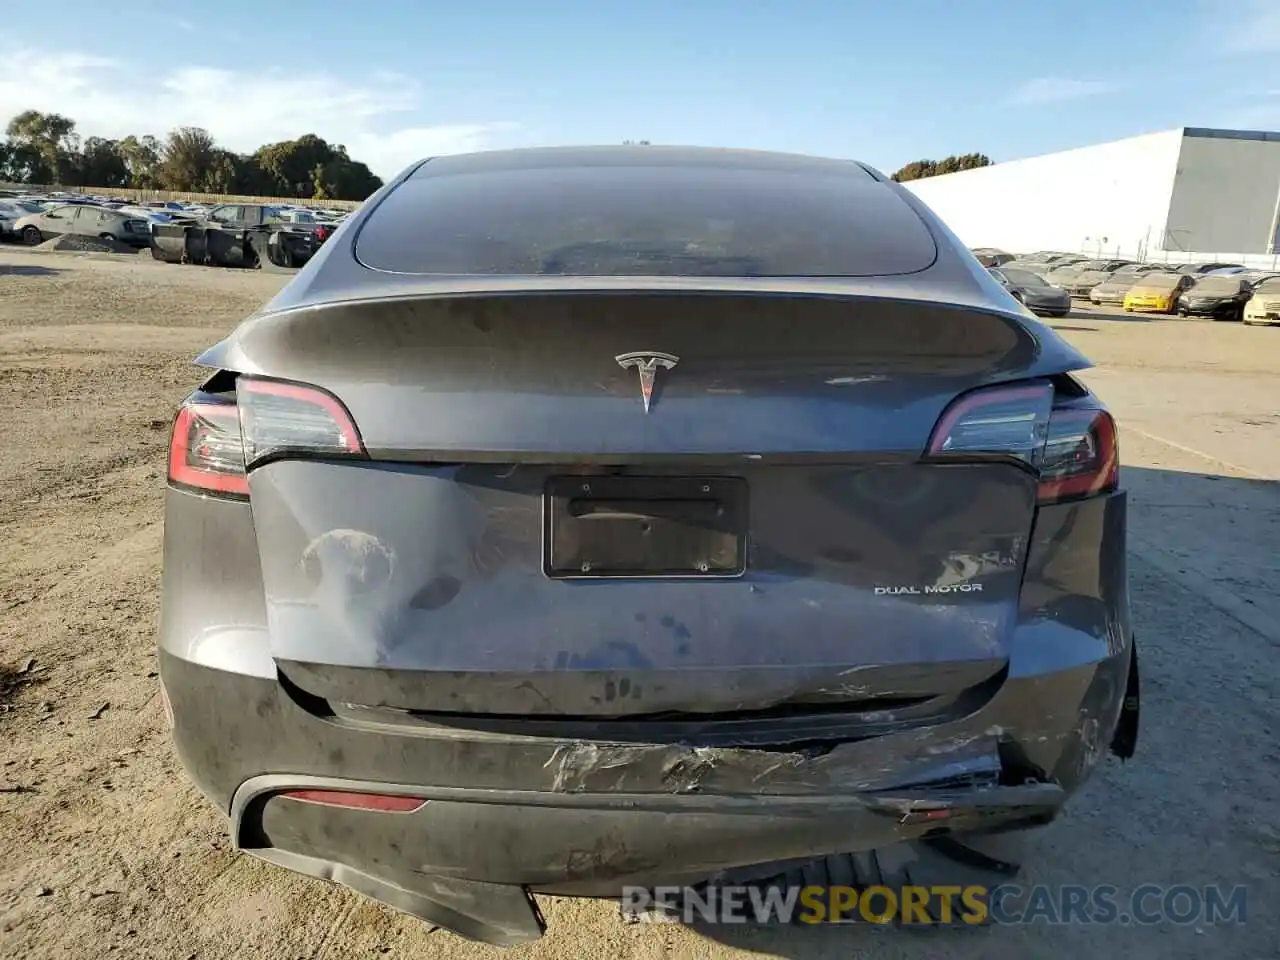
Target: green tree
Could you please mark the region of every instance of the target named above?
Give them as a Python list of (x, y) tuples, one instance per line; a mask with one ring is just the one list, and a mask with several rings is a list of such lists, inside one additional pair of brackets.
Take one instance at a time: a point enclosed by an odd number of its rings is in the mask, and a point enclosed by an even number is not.
[(893, 180), (903, 182), (962, 171), (990, 165), (991, 161), (987, 155), (979, 153), (970, 153), (961, 155), (951, 155), (940, 161), (924, 159), (911, 162), (905, 165), (892, 175)]
[(161, 153), (160, 176), (162, 184), (168, 189), (180, 191), (197, 191), (202, 189), (202, 184), (218, 176), (212, 171), (218, 158), (218, 149), (212, 137), (207, 130), (197, 127), (181, 127), (170, 132)]
[(334, 156), (326, 163), (317, 165), (312, 172), (312, 199), (363, 200), (382, 187), (382, 182), (364, 163), (350, 159), (347, 155), (344, 147), (339, 146)]
[(264, 145), (252, 157), (261, 173), (265, 192), (272, 195), (306, 198), (351, 199), (363, 200), (383, 185), (382, 181), (373, 174), (365, 164), (352, 160), (343, 145), (333, 145), (313, 134), (307, 134), (294, 140)]
[(162, 147), (156, 137), (149, 135), (138, 136), (130, 134), (118, 142), (117, 149), (125, 164), (129, 175), (129, 185), (139, 188), (154, 188), (159, 186), (161, 179), (160, 172)]
[(170, 132), (163, 142), (150, 135), (129, 135), (118, 140), (90, 137), (81, 145), (73, 120), (61, 115), (28, 110), (14, 117), (7, 126), (7, 138), (0, 142), (0, 177), (12, 182), (43, 184), (58, 182), (81, 187), (166, 188), (181, 191), (363, 200), (383, 185), (365, 164), (352, 159), (343, 145), (331, 145), (314, 133), (264, 146), (250, 155), (241, 155), (219, 146), (206, 129), (185, 126)]
[(65, 169), (61, 180), (67, 184), (81, 186), (126, 187), (131, 183), (130, 173), (117, 141), (94, 137), (86, 139), (80, 152), (66, 155)]
[(58, 178), (67, 161), (68, 154), (74, 152), (79, 146), (75, 133), (75, 121), (56, 113), (44, 113), (34, 110), (27, 110), (14, 117), (7, 126), (6, 132), (10, 145), (25, 151), (24, 158), (28, 171), (28, 177), (31, 181), (48, 183)]

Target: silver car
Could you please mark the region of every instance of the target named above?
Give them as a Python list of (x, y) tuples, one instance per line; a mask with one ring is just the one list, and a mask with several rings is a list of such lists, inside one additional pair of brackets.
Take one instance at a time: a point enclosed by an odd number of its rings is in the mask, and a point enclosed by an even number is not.
[(150, 226), (145, 220), (122, 212), (87, 204), (66, 204), (38, 213), (31, 213), (14, 222), (14, 231), (24, 243), (34, 245), (51, 238), (67, 234), (82, 235), (113, 239), (120, 242), (140, 247), (149, 245)]
[(5, 198), (0, 200), (0, 239), (17, 239), (19, 235), (17, 225), (20, 220), (31, 215), (40, 213), (45, 209), (41, 204), (31, 201), (18, 198)]

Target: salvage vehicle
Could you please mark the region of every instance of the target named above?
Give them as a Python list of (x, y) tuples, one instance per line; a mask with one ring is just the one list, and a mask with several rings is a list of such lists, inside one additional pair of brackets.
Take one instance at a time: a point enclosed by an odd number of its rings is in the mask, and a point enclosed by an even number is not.
[(1192, 286), (1181, 293), (1176, 303), (1176, 311), (1179, 316), (1211, 317), (1216, 320), (1239, 321), (1243, 319), (1244, 307), (1253, 294), (1253, 286), (1246, 277), (1239, 274), (1229, 275), (1208, 275), (1196, 280)]
[(1125, 295), (1122, 308), (1127, 312), (1151, 312), (1171, 314), (1175, 311), (1178, 300), (1181, 294), (1192, 287), (1195, 282), (1193, 275), (1160, 271), (1150, 273), (1140, 278)]
[(468, 937), (507, 946), (542, 936), (534, 893), (617, 898), (624, 885), (695, 884), (737, 870), (761, 877), (802, 862), (805, 877), (841, 884), (878, 847), (1040, 825), (1053, 820), (1107, 754), (1134, 755), (1139, 697), (1126, 568), (1126, 509), (1113, 416), (1077, 375), (1090, 361), (1015, 301), (922, 201), (875, 169), (850, 161), (742, 150), (618, 146), (513, 150), (434, 158), (412, 166), (373, 195), (276, 297), (196, 359), (209, 375), (175, 414), (168, 461), (159, 642), (161, 692), (179, 757), (195, 784), (228, 818), (234, 846), (283, 867), (336, 882)]
[(216, 225), (229, 229), (252, 229), (268, 226), (292, 226), (299, 230), (307, 230), (315, 234), (319, 240), (323, 241), (334, 231), (331, 225), (319, 223), (313, 218), (298, 219), (271, 205), (257, 204), (228, 204), (214, 207), (209, 211), (205, 218), (210, 225)]
[(1051, 251), (1037, 251), (1029, 254), (1019, 255), (1013, 263), (1021, 267), (1043, 270), (1089, 259), (1083, 255)]
[(971, 251), (982, 266), (990, 268), (1010, 262), (1016, 259), (1015, 255), (995, 248), (975, 248)]
[(1180, 273), (1197, 276), (1228, 268), (1239, 268), (1243, 269), (1243, 265), (1225, 262), (1195, 262), (1184, 264), (1172, 265), (1173, 269)]
[(1262, 280), (1253, 290), (1252, 295), (1245, 305), (1242, 318), (1244, 323), (1250, 325), (1271, 325), (1280, 324), (1280, 276)]
[(60, 205), (38, 213), (30, 213), (13, 222), (13, 231), (25, 244), (34, 245), (48, 239), (67, 234), (82, 235), (111, 239), (138, 247), (148, 246), (150, 226), (145, 220), (121, 212), (90, 204), (72, 204)]
[(316, 222), (295, 222), (274, 206), (261, 204), (228, 204), (214, 207), (199, 221), (183, 221), (171, 225), (155, 224), (151, 226), (151, 245), (154, 258), (176, 263), (185, 262), (216, 266), (295, 269), (304, 266), (336, 230), (338, 226)]
[[(1081, 275), (1087, 272), (1109, 274), (1125, 265), (1129, 261), (1117, 260), (1093, 259), (1095, 260), (1080, 260), (1053, 267), (1045, 274), (1047, 280), (1054, 284), (1072, 292), (1073, 285)], [(1086, 291), (1082, 296), (1088, 296)]]
[(990, 272), (1013, 296), (1035, 314), (1061, 318), (1067, 315), (1071, 308), (1071, 297), (1065, 290), (1052, 284), (1033, 271), (1004, 266), (997, 268), (991, 268)]
[(20, 198), (6, 198), (0, 200), (0, 239), (18, 239), (17, 222), (24, 217), (43, 212), (43, 207), (39, 204)]
[(1077, 265), (1078, 269), (1062, 277), (1061, 284), (1073, 299), (1089, 299), (1092, 289), (1099, 284), (1107, 281), (1123, 270), (1129, 271), (1128, 276), (1143, 265), (1127, 261), (1114, 260), (1112, 261), (1093, 261)]
[(1089, 291), (1088, 298), (1093, 305), (1122, 305), (1125, 295), (1140, 278), (1148, 274), (1169, 271), (1162, 264), (1134, 263), (1122, 267), (1107, 276), (1099, 283), (1093, 285)]

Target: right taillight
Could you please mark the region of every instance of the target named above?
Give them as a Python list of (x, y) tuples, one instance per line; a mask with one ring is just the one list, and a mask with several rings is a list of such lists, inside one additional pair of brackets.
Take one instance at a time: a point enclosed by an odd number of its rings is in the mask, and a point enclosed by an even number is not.
[(1114, 419), (1088, 394), (1056, 403), (1054, 385), (1049, 381), (1034, 381), (1026, 383), (978, 389), (955, 400), (941, 417), (928, 446), (927, 455), (933, 459), (1011, 457), (1024, 462), (1039, 475), (1037, 502), (1042, 504), (1105, 493), (1115, 489), (1118, 481), (1118, 446)]
[(1117, 433), (1114, 420), (1108, 411), (1099, 407), (1060, 407), (1053, 410), (1049, 423), (1044, 451), (1041, 459), (1038, 498), (1041, 503), (1094, 495), (1112, 491), (1117, 487), (1119, 466)]

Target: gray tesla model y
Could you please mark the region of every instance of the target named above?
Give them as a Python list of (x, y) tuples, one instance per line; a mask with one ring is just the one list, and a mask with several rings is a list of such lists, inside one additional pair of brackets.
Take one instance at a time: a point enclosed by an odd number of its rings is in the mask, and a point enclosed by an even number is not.
[(193, 781), (228, 817), (235, 846), (286, 867), (326, 878), (471, 937), (509, 945), (542, 933), (532, 893), (616, 897), (624, 885), (693, 884), (738, 868), (854, 854), (901, 841), (1047, 823), (1108, 751), (1131, 756), (1137, 733), (1137, 666), (1127, 593), (1125, 508), (1112, 415), (1073, 374), (1090, 362), (1018, 304), (915, 196), (860, 162), (760, 152), (639, 146), (524, 150), (437, 158), (413, 166), (367, 201), (278, 296), (198, 359), (208, 376), (177, 412), (169, 458), (160, 639), (161, 677), (178, 752)]

